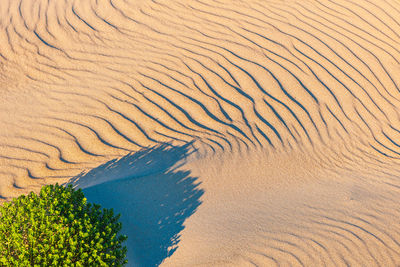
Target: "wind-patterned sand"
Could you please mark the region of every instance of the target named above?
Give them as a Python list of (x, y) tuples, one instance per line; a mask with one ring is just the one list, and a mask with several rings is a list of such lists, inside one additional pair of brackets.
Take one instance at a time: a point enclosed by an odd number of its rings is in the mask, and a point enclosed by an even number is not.
[(4, 201), (33, 190), (37, 192), (43, 184), (73, 182), (85, 189), (89, 197), (122, 213), (125, 232), (129, 233), (128, 250), (130, 266), (340, 266), (400, 266), (400, 224), (399, 220), (400, 160), (400, 2), (393, 0), (195, 0), (180, 1), (142, 0), (90, 0), (1, 0), (0, 6), (0, 197)]

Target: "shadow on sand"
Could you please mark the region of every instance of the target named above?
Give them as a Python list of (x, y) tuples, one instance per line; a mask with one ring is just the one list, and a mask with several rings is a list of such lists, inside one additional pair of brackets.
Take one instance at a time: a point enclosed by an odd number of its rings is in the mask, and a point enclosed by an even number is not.
[(113, 208), (116, 213), (121, 213), (121, 221), (123, 225), (122, 233), (128, 236), (127, 242), (129, 266), (157, 266), (165, 259), (173, 254), (178, 247), (180, 232), (184, 229), (183, 222), (193, 214), (201, 203), (200, 198), (204, 192), (196, 182), (197, 178), (191, 177), (189, 171), (179, 171), (175, 168), (189, 155), (194, 151), (191, 144), (177, 147), (166, 144), (129, 154), (118, 160), (112, 160), (86, 173), (80, 174), (71, 181), (73, 185), (83, 189), (88, 201), (100, 204), (107, 208)]

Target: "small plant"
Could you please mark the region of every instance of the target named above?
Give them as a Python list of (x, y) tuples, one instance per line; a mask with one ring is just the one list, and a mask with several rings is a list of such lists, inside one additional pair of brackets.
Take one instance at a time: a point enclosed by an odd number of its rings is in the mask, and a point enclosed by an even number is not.
[(39, 196), (32, 192), (27, 196), (23, 195), (0, 207), (0, 266), (122, 266), (127, 263), (126, 256), (127, 249), (121, 245), (128, 237), (118, 234), (122, 227), (119, 221), (120, 214), (115, 216), (112, 209), (100, 209), (100, 205), (88, 203), (81, 190), (74, 190), (71, 185), (64, 187), (57, 184), (42, 187)]

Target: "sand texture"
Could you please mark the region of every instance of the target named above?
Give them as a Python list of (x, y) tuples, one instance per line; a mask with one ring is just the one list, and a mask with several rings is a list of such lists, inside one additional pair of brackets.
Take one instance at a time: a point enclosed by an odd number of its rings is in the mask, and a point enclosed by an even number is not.
[(129, 266), (386, 266), (400, 266), (400, 2), (396, 0), (71, 0), (0, 0), (0, 201), (6, 201), (52, 183), (71, 183), (83, 190), (89, 199), (122, 213), (123, 231), (128, 234)]

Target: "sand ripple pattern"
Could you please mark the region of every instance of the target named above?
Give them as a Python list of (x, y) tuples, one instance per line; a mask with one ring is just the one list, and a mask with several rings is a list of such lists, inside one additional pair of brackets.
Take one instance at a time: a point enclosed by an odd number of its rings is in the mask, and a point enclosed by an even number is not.
[[(230, 153), (246, 155), (252, 151), (263, 151), (271, 155), (296, 151), (309, 155), (321, 169), (334, 173), (338, 169), (349, 173), (361, 163), (365, 168), (363, 177), (377, 183), (385, 183), (392, 195), (400, 189), (398, 164), (400, 157), (400, 2), (392, 0), (269, 0), (265, 1), (213, 0), (164, 1), (104, 0), (81, 1), (75, 0), (1, 0), (0, 5), (0, 141), (0, 198), (6, 199), (57, 181), (63, 182), (83, 171), (120, 156), (162, 143), (183, 144), (194, 141), (200, 158)], [(371, 211), (356, 215), (343, 214), (341, 210), (312, 212), (315, 207), (309, 206), (304, 220), (283, 233), (263, 232), (257, 245), (242, 255), (239, 262), (256, 266), (306, 266), (310, 262), (317, 262), (319, 266), (367, 266), (366, 262), (387, 266), (399, 265), (400, 251), (398, 233), (387, 233), (379, 227), (389, 218), (398, 218), (398, 209), (385, 208), (380, 214)], [(335, 240), (335, 246), (328, 247), (325, 240)], [(387, 178), (370, 178), (378, 172)], [(373, 205), (387, 205), (384, 199)]]

